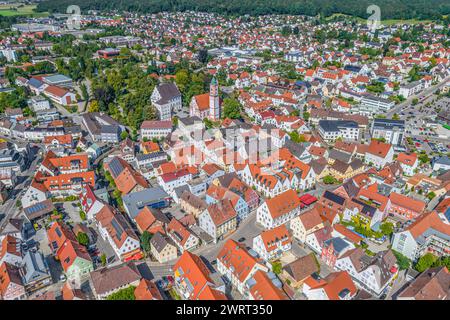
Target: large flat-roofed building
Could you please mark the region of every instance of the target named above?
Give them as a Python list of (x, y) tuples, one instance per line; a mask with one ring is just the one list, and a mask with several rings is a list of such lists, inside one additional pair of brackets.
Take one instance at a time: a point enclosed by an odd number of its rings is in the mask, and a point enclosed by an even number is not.
[(318, 129), (319, 133), (324, 140), (329, 141), (334, 141), (339, 138), (346, 140), (350, 140), (357, 141), (359, 137), (359, 128), (358, 124), (354, 121), (338, 120), (320, 120), (318, 125)]
[(403, 140), (405, 131), (405, 120), (379, 119), (374, 119), (371, 129), (371, 133), (372, 137), (378, 139), (383, 138), (387, 141), (385, 142), (393, 145), (400, 146), (403, 144)]
[(42, 78), (43, 82), (49, 85), (57, 86), (62, 87), (72, 87), (72, 79), (64, 75), (60, 74), (56, 74), (52, 75), (46, 76)]
[(151, 188), (145, 189), (141, 191), (130, 193), (122, 197), (124, 208), (127, 213), (131, 219), (134, 219), (142, 209), (146, 206), (153, 208), (160, 208), (168, 206), (171, 198), (161, 187)]
[(389, 111), (395, 104), (393, 101), (371, 95), (365, 95), (361, 100), (361, 102), (359, 106), (359, 113), (361, 114), (370, 115), (374, 115), (380, 113)]

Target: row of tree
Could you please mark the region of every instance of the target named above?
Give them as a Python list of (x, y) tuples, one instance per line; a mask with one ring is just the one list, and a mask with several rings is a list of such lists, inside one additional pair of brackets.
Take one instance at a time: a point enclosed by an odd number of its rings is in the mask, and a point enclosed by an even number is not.
[[(230, 0), (226, 1), (216, 0), (130, 0), (126, 1), (118, 0), (80, 0), (76, 2), (84, 12), (88, 10), (108, 10), (127, 11), (145, 13), (154, 13), (166, 11), (185, 11), (189, 10), (220, 13), (221, 14), (237, 15), (296, 14), (315, 16), (319, 14), (323, 16), (329, 16), (338, 13), (356, 16), (367, 19), (370, 15), (366, 10), (372, 3), (381, 7), (383, 19), (442, 19), (443, 15), (450, 13), (450, 4), (448, 0), (362, 0), (358, 1), (336, 0), (286, 0), (282, 1), (260, 0)], [(65, 12), (66, 8), (72, 4), (72, 0), (49, 0), (38, 3), (37, 11)]]

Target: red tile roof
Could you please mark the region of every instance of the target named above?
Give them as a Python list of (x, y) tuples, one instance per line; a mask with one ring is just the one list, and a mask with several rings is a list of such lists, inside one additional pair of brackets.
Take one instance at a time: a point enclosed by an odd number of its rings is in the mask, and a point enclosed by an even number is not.
[(255, 300), (290, 300), (286, 294), (282, 289), (275, 286), (273, 282), (269, 278), (265, 272), (259, 270), (255, 272), (253, 278), (256, 282), (249, 290), (251, 294)]
[(304, 283), (308, 285), (312, 289), (318, 289), (320, 288), (324, 290), (329, 300), (340, 300), (339, 294), (346, 289), (350, 291), (350, 296), (355, 296), (357, 289), (350, 276), (346, 271), (341, 271), (339, 272), (335, 272), (330, 274), (325, 278), (318, 280), (315, 279), (311, 276), (306, 279)]
[(270, 213), (273, 219), (275, 219), (288, 213), (297, 208), (300, 208), (301, 203), (295, 191), (290, 189), (270, 199), (266, 199), (266, 203), (268, 207)]
[(238, 278), (240, 282), (246, 281), (251, 272), (258, 263), (262, 266), (262, 261), (257, 258), (252, 256), (247, 250), (243, 244), (238, 244), (235, 240), (229, 239), (224, 245), (218, 254), (217, 259), (228, 269), (233, 269), (232, 273)]

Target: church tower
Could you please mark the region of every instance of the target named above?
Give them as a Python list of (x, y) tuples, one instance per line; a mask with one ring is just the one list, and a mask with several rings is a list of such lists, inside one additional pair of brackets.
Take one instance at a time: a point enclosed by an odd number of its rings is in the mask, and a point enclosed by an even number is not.
[(220, 115), (219, 94), (219, 90), (217, 78), (213, 77), (210, 84), (209, 101), (209, 111), (210, 109), (209, 115), (210, 119), (214, 121), (220, 120)]

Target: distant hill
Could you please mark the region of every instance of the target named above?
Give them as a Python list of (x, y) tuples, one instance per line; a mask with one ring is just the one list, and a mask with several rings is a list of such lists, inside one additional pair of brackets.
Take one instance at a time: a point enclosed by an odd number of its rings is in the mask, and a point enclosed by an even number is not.
[[(323, 16), (328, 16), (339, 13), (366, 18), (370, 15), (366, 13), (367, 7), (372, 4), (380, 5), (382, 19), (435, 19), (450, 13), (450, 0), (444, 0), (77, 0), (76, 4), (85, 12), (90, 9), (101, 10), (107, 10), (130, 11), (146, 13), (154, 13), (164, 11), (182, 11), (191, 10), (240, 15), (247, 14), (254, 15), (277, 14), (302, 14), (312, 16), (319, 14)], [(74, 0), (48, 0), (39, 3), (37, 10), (64, 13), (69, 5), (73, 4)]]

